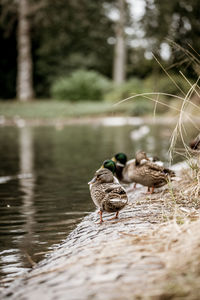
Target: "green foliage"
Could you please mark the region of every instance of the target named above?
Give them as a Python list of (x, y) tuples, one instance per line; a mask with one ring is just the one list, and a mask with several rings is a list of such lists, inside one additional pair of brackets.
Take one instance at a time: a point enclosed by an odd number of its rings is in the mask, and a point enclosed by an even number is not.
[[(158, 57), (160, 57), (160, 50), (163, 43), (168, 43), (175, 51), (172, 52), (170, 56), (170, 62), (178, 72), (182, 68), (190, 77), (193, 72), (193, 78), (195, 75), (194, 68), (196, 64), (195, 55), (198, 60), (198, 54), (200, 47), (200, 40), (198, 37), (200, 33), (200, 20), (199, 16), (200, 4), (200, 0), (183, 0), (165, 1), (155, 0), (153, 1), (145, 0), (145, 17), (140, 19), (141, 26), (145, 33), (145, 37), (148, 38), (148, 44), (146, 50), (156, 52)], [(188, 55), (188, 50), (192, 55)], [(181, 47), (185, 48), (185, 52), (182, 48)], [(176, 42), (175, 46), (173, 42)]]
[[(114, 22), (108, 16), (105, 6), (106, 2), (112, 7), (114, 1), (88, 0), (77, 1), (71, 0), (58, 0), (56, 1), (46, 0), (46, 4), (39, 14), (33, 16), (35, 24), (33, 31), (33, 53), (35, 57), (35, 76), (34, 80), (36, 89), (36, 94), (43, 97), (49, 96), (49, 89), (52, 84), (57, 78), (70, 75), (74, 71), (78, 69), (90, 69), (95, 70), (105, 76), (111, 77), (112, 65), (113, 45), (107, 43), (108, 38), (114, 35)], [(56, 35), (56, 44), (55, 42)]]
[(138, 94), (143, 92), (143, 81), (137, 78), (133, 78), (118, 86), (116, 86), (114, 85), (112, 89), (107, 93), (105, 94), (104, 99), (107, 101), (116, 102), (122, 100), (131, 96), (135, 94)]
[(138, 100), (134, 100), (132, 108), (130, 114), (133, 116), (141, 116), (146, 115), (153, 112), (153, 103), (150, 101), (142, 99), (136, 99)]
[[(51, 85), (57, 78), (71, 74), (76, 69), (92, 69), (108, 77), (112, 77), (113, 53), (114, 44), (112, 40), (115, 36), (115, 23), (110, 17), (110, 12), (116, 9), (117, 0), (84, 0), (80, 1), (68, 0), (59, 0), (55, 1), (49, 0), (42, 1), (36, 0), (29, 0), (30, 9), (29, 18), (31, 26), (30, 34), (31, 36), (35, 95), (42, 98), (49, 97)], [(199, 16), (200, 0), (176, 0), (169, 2), (157, 0), (151, 1), (145, 0), (145, 13), (138, 23), (130, 20), (127, 13), (126, 20), (128, 26), (134, 29), (140, 28), (144, 32), (143, 43), (137, 47), (137, 36), (128, 34), (127, 57), (127, 76), (144, 78), (160, 70), (160, 66), (153, 59), (146, 59), (151, 52), (155, 53), (162, 65), (172, 66), (177, 73), (184, 68), (184, 74), (196, 80), (199, 68), (198, 52), (200, 47), (200, 20)], [(16, 93), (17, 53), (17, 3), (20, 1), (6, 0), (0, 2), (1, 20), (0, 25), (0, 67), (1, 71), (0, 78), (0, 98), (14, 98)], [(161, 49), (164, 43), (170, 45), (172, 51), (168, 61), (162, 61)], [(126, 97), (129, 87), (125, 86), (125, 92), (121, 91), (116, 96), (112, 93), (113, 100), (118, 100)], [(160, 81), (160, 87), (155, 86), (155, 90), (164, 91), (166, 86), (168, 91), (174, 86), (172, 82), (170, 86)], [(134, 84), (130, 88), (131, 92), (136, 93), (140, 92)], [(133, 41), (136, 41), (133, 48), (131, 45)]]
[[(144, 97), (139, 95), (140, 94), (147, 93), (147, 95), (153, 92), (158, 93), (164, 93), (174, 95), (179, 95), (183, 97), (187, 94), (191, 86), (189, 84), (181, 75), (171, 74), (170, 76), (157, 74), (158, 75), (152, 75), (142, 80), (137, 78), (133, 78), (127, 81), (119, 86), (114, 86), (109, 92), (105, 94), (104, 99), (109, 102), (116, 102), (138, 94), (138, 97), (135, 97), (132, 101), (136, 102), (140, 100), (144, 100)], [(158, 98), (165, 100), (169, 99), (173, 99), (173, 97), (163, 96), (163, 95)], [(140, 106), (143, 106), (142, 101)], [(189, 80), (192, 84), (194, 83), (190, 80)], [(156, 94), (155, 96), (152, 98), (156, 98)], [(138, 107), (136, 110), (138, 111)]]
[[(140, 79), (136, 78), (132, 78), (119, 86), (113, 86), (112, 90), (107, 93), (106, 94), (104, 98), (107, 102), (117, 102), (121, 100), (125, 99), (134, 95), (141, 94), (145, 92), (147, 92), (147, 90), (145, 90), (144, 81)], [(138, 96), (138, 97), (131, 99), (128, 100), (128, 103), (132, 103), (131, 108), (129, 112), (130, 115), (139, 116), (147, 114), (153, 111), (153, 104), (151, 101), (145, 100), (142, 96)]]
[(61, 78), (55, 81), (51, 89), (51, 94), (52, 98), (62, 100), (78, 101), (83, 100), (102, 100), (104, 92), (109, 88), (110, 84), (108, 79), (94, 71), (79, 70), (72, 73), (70, 77)]
[[(167, 75), (159, 76), (161, 75), (155, 76), (151, 76), (147, 78), (144, 82), (145, 88), (150, 92), (157, 92), (166, 93), (174, 95), (179, 95), (184, 96), (185, 93), (185, 96), (190, 88), (190, 86), (184, 78), (180, 75), (173, 74), (169, 76), (172, 78), (170, 79)], [(172, 99), (172, 97), (168, 97), (166, 98)]]
[[(117, 103), (118, 101), (123, 100), (132, 96), (137, 95), (138, 96), (128, 100), (129, 103), (132, 102), (131, 114), (137, 116), (145, 115), (153, 111), (153, 108), (155, 104), (154, 100), (158, 99), (163, 103), (167, 104), (168, 101), (173, 99), (173, 97), (162, 95), (161, 94), (158, 98), (156, 94), (151, 96), (151, 93), (164, 93), (174, 95), (179, 95), (182, 97), (188, 93), (190, 86), (184, 78), (180, 75), (171, 74), (171, 79), (166, 75), (162, 75), (158, 74), (156, 75), (152, 75), (143, 80), (137, 78), (133, 78), (127, 81), (119, 86), (114, 86), (109, 92), (105, 94), (104, 99), (108, 102), (113, 102)], [(161, 113), (166, 112), (167, 109), (166, 106), (160, 105), (158, 103), (156, 110), (157, 113)], [(145, 99), (145, 95), (153, 100), (152, 101)], [(140, 95), (146, 93), (144, 96)]]
[[(30, 11), (28, 14), (31, 28), (30, 33), (34, 75), (34, 87), (36, 97), (44, 98), (49, 97), (50, 91), (50, 87), (56, 78), (71, 74), (75, 70), (82, 68), (95, 70), (106, 76), (111, 77), (112, 67), (113, 45), (107, 42), (110, 37), (114, 36), (114, 21), (109, 17), (108, 10), (110, 11), (115, 4), (115, 0), (107, 0), (103, 1), (99, 0), (84, 0), (80, 1), (68, 0), (58, 0), (54, 1), (50, 0), (28, 0)], [(16, 91), (16, 80), (17, 62), (16, 57), (17, 43), (16, 39), (17, 35), (17, 26), (18, 12), (17, 7), (20, 1), (6, 0), (0, 2), (0, 45), (0, 67), (2, 75), (0, 75), (0, 97), (6, 98), (15, 97)]]

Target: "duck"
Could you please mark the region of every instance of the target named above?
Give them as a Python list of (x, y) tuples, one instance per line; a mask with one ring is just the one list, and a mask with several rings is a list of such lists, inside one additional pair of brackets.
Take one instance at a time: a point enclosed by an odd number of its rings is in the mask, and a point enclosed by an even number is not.
[[(113, 158), (111, 159), (115, 162), (116, 166), (116, 175), (119, 181), (122, 183), (128, 184), (133, 183), (132, 179), (130, 177), (131, 173), (135, 171), (134, 170), (136, 166), (136, 159), (132, 159), (127, 161), (127, 156), (125, 153), (120, 152), (116, 154), (115, 154)], [(146, 154), (142, 156), (144, 160), (148, 160), (153, 162), (161, 166), (163, 166), (163, 162), (160, 161), (158, 157), (154, 156), (154, 157), (147, 158), (147, 156)], [(135, 182), (134, 188), (136, 187), (136, 183)]]
[[(115, 182), (115, 179), (112, 171), (107, 168), (104, 167), (99, 169), (95, 172), (94, 176), (90, 182), (88, 182), (90, 191), (91, 197), (94, 203), (99, 209), (100, 220), (99, 224), (103, 223), (103, 212), (113, 213), (114, 212), (116, 213), (114, 217), (109, 220), (118, 219), (119, 213), (119, 211), (123, 209), (127, 204), (128, 202), (128, 198), (127, 194), (125, 190), (119, 183), (120, 182)], [(110, 164), (111, 165), (113, 164), (107, 161), (106, 165)]]
[(106, 160), (102, 163), (102, 164), (100, 168), (101, 169), (105, 168), (109, 170), (113, 173), (114, 181), (114, 183), (118, 183), (119, 185), (119, 181), (115, 175), (116, 175), (116, 169), (117, 171), (116, 163), (112, 160), (108, 159)]
[(130, 169), (128, 173), (129, 179), (133, 182), (138, 183), (144, 186), (148, 186), (148, 193), (152, 194), (153, 193), (155, 188), (158, 188), (163, 186), (167, 184), (171, 178), (176, 177), (175, 172), (169, 169), (151, 162), (144, 151), (140, 151), (136, 153), (135, 160), (135, 166), (131, 171)]
[(191, 141), (189, 145), (191, 149), (199, 151), (200, 149), (200, 134), (199, 134), (195, 137), (197, 138), (195, 138)]
[(114, 161), (116, 165), (116, 169), (115, 171), (117, 179), (122, 183), (131, 183), (131, 182), (128, 176), (128, 170), (132, 164), (133, 166), (135, 162), (135, 160), (134, 159), (127, 161), (127, 155), (124, 153), (120, 152), (116, 154), (112, 157), (112, 161)]

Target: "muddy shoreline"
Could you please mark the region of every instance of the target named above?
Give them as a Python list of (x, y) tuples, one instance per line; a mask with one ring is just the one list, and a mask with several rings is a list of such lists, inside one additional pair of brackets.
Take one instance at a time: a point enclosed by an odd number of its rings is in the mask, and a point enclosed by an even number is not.
[[(101, 225), (96, 223), (98, 220), (98, 213), (94, 212), (84, 218), (74, 231), (67, 237), (66, 241), (57, 248), (42, 261), (35, 266), (31, 271), (18, 278), (12, 283), (10, 287), (3, 290), (3, 295), (4, 299), (31, 300), (40, 299), (41, 295), (43, 300), (64, 299), (74, 300), (75, 299), (136, 299), (150, 299), (146, 297), (150, 288), (152, 294), (152, 282), (159, 278), (160, 273), (166, 269), (165, 259), (153, 250), (149, 251), (144, 242), (153, 238), (155, 233), (163, 226), (167, 226), (169, 220), (173, 219), (174, 215), (174, 207), (177, 210), (171, 198), (168, 186), (166, 186), (151, 195), (145, 195), (146, 188), (142, 187), (137, 188), (134, 192), (128, 192), (129, 199), (129, 203), (126, 207), (120, 214), (119, 220), (108, 221), (111, 215), (104, 213), (105, 222)], [(188, 209), (182, 208), (181, 215), (188, 215)], [(179, 190), (179, 182), (173, 182), (173, 188)], [(197, 207), (195, 218), (199, 218), (200, 211)], [(194, 213), (193, 207), (191, 212)]]
[[(43, 294), (43, 299), (66, 299), (66, 293), (68, 294), (67, 299), (100, 299), (100, 290), (104, 291), (105, 295), (109, 299), (115, 299), (119, 292), (117, 286), (122, 279), (126, 281), (126, 286), (129, 287), (128, 277), (133, 280), (131, 273), (135, 272), (134, 279), (137, 284), (143, 284), (141, 281), (141, 276), (146, 276), (146, 258), (140, 266), (137, 257), (137, 263), (130, 262), (130, 257), (132, 250), (123, 244), (127, 244), (127, 234), (133, 234), (138, 236), (154, 229), (155, 224), (160, 222), (162, 212), (160, 203), (155, 203), (154, 207), (149, 211), (147, 202), (140, 197), (145, 189), (141, 188), (133, 195), (129, 194), (129, 205), (120, 214), (120, 219), (117, 221), (106, 221), (110, 216), (105, 213), (104, 217), (105, 221), (102, 225), (96, 224), (99, 215), (95, 212), (86, 217), (68, 237), (65, 243), (64, 243), (44, 260), (29, 272), (21, 278), (15, 280), (8, 289), (4, 291), (4, 297), (11, 299), (39, 299)], [(151, 267), (152, 272), (161, 267), (160, 261), (155, 261)], [(110, 298), (112, 293), (114, 298)]]

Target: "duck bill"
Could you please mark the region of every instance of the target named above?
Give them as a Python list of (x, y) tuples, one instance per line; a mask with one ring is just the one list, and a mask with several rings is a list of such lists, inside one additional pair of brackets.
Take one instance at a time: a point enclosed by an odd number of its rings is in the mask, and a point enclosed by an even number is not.
[(103, 164), (96, 172), (97, 172), (102, 169), (104, 169), (104, 168)]
[(115, 157), (112, 157), (111, 160), (115, 162), (116, 164), (117, 162), (117, 161)]
[(92, 184), (96, 182), (96, 177), (94, 177), (90, 182), (89, 180), (88, 185)]

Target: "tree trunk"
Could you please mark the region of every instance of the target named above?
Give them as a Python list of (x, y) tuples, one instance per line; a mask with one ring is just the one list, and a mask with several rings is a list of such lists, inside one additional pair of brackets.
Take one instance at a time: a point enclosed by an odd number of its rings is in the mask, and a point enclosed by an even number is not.
[(125, 74), (126, 54), (126, 45), (124, 27), (125, 29), (125, 0), (118, 0), (119, 14), (119, 19), (116, 25), (116, 42), (114, 52), (114, 57), (113, 74), (113, 78), (114, 82), (118, 84), (122, 83), (125, 79)]
[(33, 90), (32, 67), (31, 43), (30, 30), (30, 26), (28, 16), (29, 9), (28, 4), (28, 0), (18, 0), (18, 29), (17, 33), (18, 51), (18, 60), (17, 83), (17, 98), (21, 101), (28, 101), (33, 99), (34, 94)]

